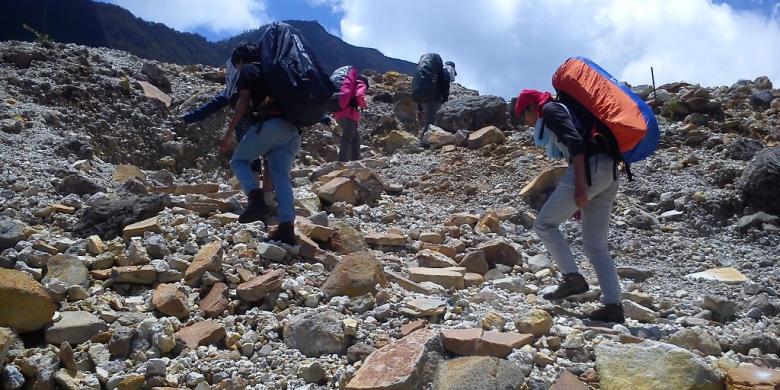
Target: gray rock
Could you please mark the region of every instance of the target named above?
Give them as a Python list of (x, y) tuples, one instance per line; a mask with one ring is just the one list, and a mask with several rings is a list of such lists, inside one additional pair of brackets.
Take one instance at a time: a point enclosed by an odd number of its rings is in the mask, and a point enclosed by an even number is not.
[(25, 236), (23, 231), (24, 225), (19, 221), (7, 219), (0, 220), (0, 251), (12, 248), (19, 242), (25, 239)]
[(171, 252), (168, 246), (167, 242), (163, 236), (159, 234), (153, 234), (144, 240), (144, 245), (147, 252), (149, 256), (153, 259), (161, 259), (170, 254)]
[(5, 366), (0, 373), (0, 383), (2, 383), (4, 390), (16, 390), (21, 388), (25, 383), (25, 379), (21, 372), (17, 366), (12, 364), (8, 364), (10, 365)]
[(505, 289), (511, 292), (519, 293), (523, 292), (524, 288), (524, 279), (517, 277), (504, 277), (506, 278), (497, 279), (493, 280), (493, 285), (497, 288)]
[(57, 191), (64, 194), (73, 194), (84, 195), (93, 194), (106, 191), (106, 188), (96, 183), (92, 180), (80, 174), (71, 174), (62, 179), (62, 180), (57, 187)]
[(145, 372), (147, 376), (164, 376), (166, 373), (166, 365), (164, 359), (149, 359), (146, 363), (146, 370)]
[(720, 345), (709, 333), (702, 329), (698, 328), (687, 328), (681, 330), (670, 336), (669, 341), (670, 343), (693, 351), (693, 350), (701, 352), (706, 355), (721, 356), (721, 349)]
[(133, 223), (155, 216), (170, 204), (170, 196), (163, 194), (156, 194), (148, 196), (125, 196), (118, 198), (101, 199), (81, 209), (76, 215), (80, 221), (73, 227), (73, 232), (81, 237), (85, 237), (96, 234), (102, 238), (108, 240), (120, 235), (124, 227)]
[(439, 390), (491, 390), (518, 389), (525, 381), (524, 372), (513, 362), (495, 357), (481, 356), (468, 356), (445, 361), (439, 365), (436, 371), (433, 388)]
[(716, 390), (722, 389), (721, 379), (717, 372), (702, 359), (682, 348), (669, 344), (646, 340), (637, 344), (623, 344), (611, 342), (603, 342), (597, 345), (594, 349), (596, 357), (596, 368), (598, 375), (601, 389), (606, 390), (631, 389), (637, 389), (636, 382), (638, 378), (642, 378), (642, 389), (683, 389)]
[(67, 311), (61, 313), (62, 319), (46, 329), (45, 338), (48, 343), (58, 345), (66, 341), (73, 345), (79, 344), (88, 340), (97, 333), (104, 331), (108, 329), (107, 324), (89, 312), (81, 311)]
[(739, 187), (748, 206), (760, 210), (773, 214), (780, 215), (780, 202), (777, 201), (778, 188), (780, 188), (780, 146), (766, 148), (758, 152), (745, 169), (739, 181)]
[(701, 308), (709, 310), (713, 313), (713, 319), (720, 322), (725, 322), (735, 315), (736, 309), (736, 303), (721, 297), (709, 295), (705, 296)]
[(756, 227), (761, 228), (765, 224), (776, 224), (780, 221), (780, 217), (774, 216), (763, 212), (759, 212), (754, 214), (741, 217), (737, 223), (737, 227), (742, 233), (748, 230), (752, 227)]
[(648, 279), (654, 275), (655, 271), (651, 269), (638, 267), (618, 267), (617, 270), (619, 276), (623, 278), (627, 278), (632, 279), (638, 282), (644, 281)]
[(55, 278), (64, 283), (67, 287), (76, 286), (89, 287), (89, 270), (81, 259), (76, 256), (61, 254), (50, 257), (46, 264), (47, 272), (43, 280), (44, 284)]
[(749, 138), (740, 138), (730, 143), (726, 148), (726, 156), (732, 159), (746, 161), (752, 159), (756, 153), (764, 148), (764, 144), (760, 141)]
[(330, 353), (342, 354), (346, 352), (348, 341), (342, 326), (344, 315), (332, 310), (328, 310), (321, 312), (309, 312), (293, 318), (284, 328), (283, 334), (285, 345), (297, 349), (306, 356), (315, 357)]
[(754, 348), (759, 348), (763, 354), (776, 354), (780, 352), (780, 339), (770, 333), (762, 332), (757, 332), (755, 333), (748, 333), (739, 336), (735, 342), (731, 345), (731, 349), (736, 352), (746, 355), (748, 355), (750, 350)]
[(552, 267), (552, 262), (550, 258), (545, 254), (541, 254), (530, 257), (527, 261), (527, 264), (529, 269), (534, 273), (539, 271), (543, 269), (550, 268)]
[(325, 377), (326, 373), (322, 366), (319, 362), (315, 361), (302, 366), (299, 372), (299, 376), (307, 383), (318, 383), (322, 381)]
[(156, 86), (161, 90), (166, 93), (171, 93), (171, 83), (165, 74), (162, 68), (160, 68), (157, 64), (153, 63), (144, 63), (141, 72), (148, 77), (151, 83)]
[(21, 121), (16, 120), (12, 119), (3, 119), (0, 123), (0, 128), (3, 132), (11, 134), (17, 134), (21, 133), (23, 129), (23, 125)]
[(258, 256), (274, 261), (283, 261), (287, 253), (284, 249), (276, 245), (268, 243), (261, 243), (257, 248), (257, 252)]
[(435, 124), (439, 127), (449, 132), (453, 133), (463, 129), (471, 131), (475, 131), (487, 126), (493, 125), (502, 128), (507, 126), (507, 119), (506, 102), (503, 98), (495, 96), (484, 95), (480, 96), (462, 96), (454, 98), (443, 104), (437, 113)]

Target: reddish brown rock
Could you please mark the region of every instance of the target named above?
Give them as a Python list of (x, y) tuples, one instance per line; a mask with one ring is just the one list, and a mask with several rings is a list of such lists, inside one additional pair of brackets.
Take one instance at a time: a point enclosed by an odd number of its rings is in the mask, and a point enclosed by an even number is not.
[(209, 320), (205, 321), (202, 321), (183, 328), (174, 334), (175, 336), (183, 341), (189, 348), (194, 349), (198, 347), (213, 344), (218, 344), (224, 341), (226, 334), (225, 328), (220, 324), (214, 321)]
[(402, 335), (406, 336), (419, 329), (421, 329), (425, 327), (426, 321), (422, 320), (415, 320), (407, 323), (401, 326), (400, 330)]
[(550, 390), (587, 390), (590, 388), (579, 379), (577, 376), (568, 371), (563, 371), (549, 389)]
[(409, 268), (410, 278), (413, 281), (419, 283), (427, 281), (435, 283), (446, 288), (450, 288), (461, 289), (465, 287), (464, 275), (462, 273), (454, 271), (449, 268), (436, 268), (414, 267)]
[(381, 265), (371, 252), (356, 252), (348, 254), (340, 261), (336, 265), (321, 288), (327, 297), (337, 296), (342, 295), (352, 297), (364, 295), (368, 293), (376, 294), (376, 284), (385, 285), (386, 281)]
[(0, 268), (0, 327), (9, 327), (19, 332), (27, 332), (37, 330), (50, 323), (56, 308), (55, 304), (45, 289), (35, 280), (27, 274), (20, 271)]
[(435, 333), (427, 329), (420, 329), (397, 341), (389, 344), (375, 351), (368, 357), (352, 379), (346, 386), (346, 390), (373, 390), (386, 389), (411, 390), (423, 388), (429, 378), (425, 378), (423, 367), (427, 362), (428, 353), (437, 349)]
[(475, 226), (479, 220), (479, 216), (473, 214), (465, 213), (457, 213), (452, 215), (443, 223), (447, 226), (460, 226), (466, 224), (466, 225)]
[(482, 285), (485, 281), (484, 277), (482, 275), (475, 273), (467, 272), (464, 276), (464, 287), (466, 288), (474, 286), (478, 286)]
[(279, 269), (275, 269), (241, 284), (236, 288), (240, 299), (249, 302), (254, 302), (263, 299), (268, 293), (281, 287), (285, 274), (284, 270)]
[(152, 305), (161, 313), (181, 319), (190, 315), (190, 308), (186, 297), (174, 284), (159, 284), (152, 297)]
[(507, 239), (500, 238), (480, 244), (477, 249), (485, 253), (485, 259), (489, 265), (494, 266), (497, 264), (503, 264), (511, 267), (522, 262), (519, 254)]
[(157, 273), (151, 265), (143, 265), (141, 266), (131, 266), (113, 267), (111, 270), (111, 278), (114, 282), (135, 284), (150, 285), (155, 283), (157, 279)]
[(452, 267), (458, 265), (454, 260), (447, 256), (441, 253), (427, 249), (423, 249), (415, 255), (415, 259), (421, 267), (440, 268)]
[(223, 250), (221, 241), (214, 241), (202, 247), (195, 256), (192, 262), (185, 272), (184, 277), (184, 282), (190, 286), (197, 286), (199, 283), (201, 278), (206, 271), (221, 271), (222, 265)]
[(482, 251), (473, 251), (466, 254), (463, 258), (458, 265), (467, 269), (467, 271), (483, 275), (488, 272), (489, 266), (485, 258), (485, 253)]
[(514, 348), (519, 348), (530, 343), (533, 339), (532, 335), (513, 332), (484, 331), (479, 328), (473, 328), (469, 329), (446, 329), (441, 331), (442, 342), (446, 350), (450, 352), (462, 355), (493, 356), (503, 358), (509, 355)]
[(775, 390), (780, 388), (780, 371), (772, 369), (757, 367), (741, 367), (728, 370), (726, 377), (727, 390)]
[(223, 283), (218, 283), (213, 286), (209, 292), (199, 303), (200, 309), (204, 311), (205, 316), (208, 318), (215, 318), (220, 316), (229, 306), (229, 301), (228, 297), (229, 291), (228, 287)]

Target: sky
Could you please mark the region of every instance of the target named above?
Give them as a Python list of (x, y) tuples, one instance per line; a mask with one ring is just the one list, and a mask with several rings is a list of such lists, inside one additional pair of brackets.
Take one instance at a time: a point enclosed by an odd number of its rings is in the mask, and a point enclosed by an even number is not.
[(618, 78), (634, 85), (651, 83), (650, 66), (654, 68), (657, 84), (683, 80), (708, 86), (730, 85), (739, 80), (765, 75), (780, 86), (780, 0), (423, 0), (110, 0), (144, 19), (163, 23), (177, 30), (198, 33), (213, 41), (223, 39), (274, 20), (317, 20), (331, 33), (354, 45), (377, 48), (386, 55), (415, 62), (423, 52), (436, 52), (456, 63), (459, 83), (484, 93), (510, 97), (527, 88), (550, 90), (550, 78), (557, 67), (570, 56), (587, 56)]

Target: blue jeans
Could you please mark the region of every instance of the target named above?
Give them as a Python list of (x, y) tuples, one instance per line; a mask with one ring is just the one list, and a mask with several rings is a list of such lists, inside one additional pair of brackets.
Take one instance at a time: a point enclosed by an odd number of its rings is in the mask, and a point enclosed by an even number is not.
[[(253, 125), (257, 123), (254, 119), (251, 118), (251, 115), (245, 115), (239, 122), (236, 127), (235, 132), (236, 138), (236, 142), (240, 142), (246, 133)], [(251, 168), (253, 172), (262, 173), (262, 163), (260, 159), (256, 159), (251, 164)]]
[(251, 170), (251, 162), (262, 156), (266, 159), (276, 195), (278, 206), (278, 222), (293, 222), (295, 217), (294, 202), (290, 173), (293, 166), (293, 162), (301, 147), (301, 137), (296, 126), (281, 118), (274, 118), (252, 126), (246, 133), (239, 143), (234, 152), (231, 161), (231, 167), (244, 192), (248, 193), (259, 188), (257, 181)]
[[(608, 245), (609, 221), (615, 198), (618, 191), (619, 183), (613, 176), (613, 159), (606, 154), (598, 154), (590, 157), (590, 164), (592, 184), (586, 190), (589, 201), (585, 208), (581, 209), (582, 250), (593, 266), (602, 292), (602, 304), (616, 304), (621, 302), (620, 285), (614, 261), (609, 253)], [(569, 219), (577, 209), (574, 196), (575, 185), (574, 172), (574, 165), (570, 164), (565, 175), (540, 211), (534, 224), (535, 232), (563, 273), (580, 273), (569, 245), (560, 230), (559, 225)]]

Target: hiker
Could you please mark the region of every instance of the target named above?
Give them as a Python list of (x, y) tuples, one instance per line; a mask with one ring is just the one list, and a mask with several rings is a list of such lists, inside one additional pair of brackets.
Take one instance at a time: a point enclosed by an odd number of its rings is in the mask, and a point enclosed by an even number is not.
[[(226, 62), (225, 87), (221, 93), (215, 96), (202, 106), (186, 114), (182, 118), (183, 122), (189, 124), (203, 120), (229, 105), (234, 108), (238, 99), (238, 90), (236, 84), (243, 64), (255, 62), (259, 60), (259, 53), (257, 45), (245, 42), (241, 42), (235, 48), (231, 56)], [(251, 113), (247, 113), (239, 122), (236, 128), (236, 142), (240, 141), (243, 137), (247, 130), (254, 122)], [(251, 165), (252, 171), (262, 175), (262, 166), (261, 159), (255, 159)], [(270, 191), (270, 180), (269, 175), (263, 175), (264, 183), (263, 187), (266, 191)]]
[(345, 66), (335, 70), (330, 80), (339, 88), (334, 97), (336, 99), (334, 117), (342, 131), (341, 138), (341, 144), (338, 156), (339, 161), (346, 162), (360, 159), (360, 135), (358, 131), (358, 127), (361, 116), (360, 110), (367, 107), (365, 96), (369, 81), (364, 76), (360, 76), (357, 69), (351, 66)]
[(417, 116), (418, 120), (421, 124), (420, 133), (420, 142), (424, 145), (424, 136), (430, 125), (435, 122), (436, 114), (441, 105), (448, 100), (451, 82), (453, 82), (456, 75), (454, 62), (449, 61), (444, 65), (440, 56), (435, 53), (427, 53), (422, 56), (418, 62), (417, 70), (413, 77), (412, 84), (412, 97), (418, 104), (418, 111)]
[(239, 95), (234, 114), (220, 143), (220, 150), (225, 151), (232, 147), (236, 127), (247, 112), (252, 112), (255, 122), (246, 132), (236, 147), (231, 160), (231, 167), (248, 199), (248, 205), (239, 217), (239, 222), (248, 223), (264, 219), (269, 213), (264, 197), (250, 168), (251, 162), (264, 155), (273, 183), (278, 205), (277, 210), (278, 227), (269, 238), (293, 246), (297, 244), (293, 225), (295, 217), (294, 199), (290, 175), (294, 160), (301, 147), (301, 127), (310, 126), (322, 120), (325, 113), (325, 107), (334, 90), (329, 78), (320, 68), (315, 56), (297, 30), (285, 23), (276, 22), (264, 27), (260, 42), (260, 61), (243, 64), (237, 83)]
[(580, 273), (568, 244), (558, 226), (572, 216), (581, 220), (583, 251), (593, 266), (601, 289), (603, 306), (590, 314), (590, 320), (624, 323), (624, 314), (621, 302), (621, 291), (615, 264), (610, 255), (607, 241), (610, 217), (619, 185), (618, 164), (622, 164), (628, 181), (632, 180), (630, 164), (645, 159), (654, 152), (658, 144), (660, 133), (653, 111), (643, 100), (599, 66), (585, 57), (572, 57), (557, 69), (551, 81), (558, 94), (555, 101), (550, 93), (524, 89), (519, 95), (515, 107), (515, 115), (529, 126), (534, 126), (534, 140), (536, 145), (547, 147), (548, 157), (568, 160), (569, 164), (566, 173), (540, 211), (534, 224), (535, 231), (563, 274), (563, 282), (553, 291), (544, 295), (544, 299), (561, 299), (588, 291), (589, 285)]
[[(572, 118), (571, 110), (562, 103), (553, 100), (550, 93), (524, 89), (519, 95), (515, 108), (515, 114), (529, 126), (534, 126), (534, 137), (538, 146), (547, 146), (548, 157), (565, 159), (570, 162), (566, 173), (541, 209), (534, 224), (534, 229), (563, 274), (563, 282), (554, 291), (543, 295), (545, 299), (561, 299), (589, 291), (589, 285), (580, 273), (570, 248), (558, 226), (579, 210), (581, 214), (583, 250), (596, 272), (601, 289), (604, 306), (591, 314), (590, 319), (609, 322), (624, 322), (619, 281), (614, 262), (609, 253), (607, 241), (610, 215), (620, 181), (613, 176), (613, 160), (610, 154), (588, 149), (583, 133), (574, 124), (578, 119)], [(585, 159), (590, 161), (591, 186), (586, 183)]]

